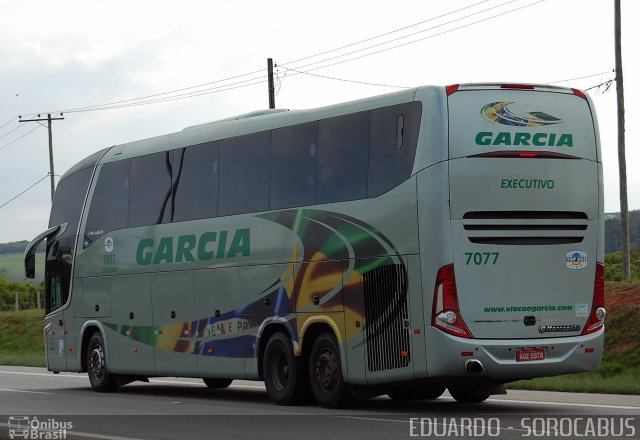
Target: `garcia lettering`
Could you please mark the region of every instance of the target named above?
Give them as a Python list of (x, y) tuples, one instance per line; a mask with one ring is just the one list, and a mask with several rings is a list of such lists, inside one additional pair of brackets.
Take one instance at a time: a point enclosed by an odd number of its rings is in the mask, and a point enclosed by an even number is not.
[[(147, 238), (139, 241), (136, 252), (136, 261), (138, 265), (164, 264), (200, 261), (206, 261), (215, 259), (242, 257), (250, 256), (250, 229), (244, 228), (233, 231), (206, 232), (198, 236), (191, 234), (186, 235), (163, 237), (158, 240)], [(233, 234), (231, 239), (227, 240), (231, 233)]]
[(534, 134), (526, 132), (500, 132), (496, 133), (492, 132), (478, 132), (475, 137), (475, 141), (476, 145), (486, 146), (490, 145), (495, 146), (517, 146), (560, 147), (573, 147), (573, 138), (571, 133), (536, 133)]

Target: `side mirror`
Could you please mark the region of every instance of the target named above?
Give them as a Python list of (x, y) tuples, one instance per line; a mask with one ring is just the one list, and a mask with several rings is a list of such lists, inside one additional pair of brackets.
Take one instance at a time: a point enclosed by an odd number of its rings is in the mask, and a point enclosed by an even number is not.
[(35, 278), (35, 255), (37, 248), (43, 240), (47, 239), (52, 241), (64, 233), (69, 223), (64, 223), (64, 224), (55, 226), (40, 234), (30, 242), (25, 250), (24, 258), (25, 276), (31, 279)]
[(30, 279), (36, 278), (35, 277), (35, 254), (31, 254), (26, 256), (25, 257), (25, 276)]

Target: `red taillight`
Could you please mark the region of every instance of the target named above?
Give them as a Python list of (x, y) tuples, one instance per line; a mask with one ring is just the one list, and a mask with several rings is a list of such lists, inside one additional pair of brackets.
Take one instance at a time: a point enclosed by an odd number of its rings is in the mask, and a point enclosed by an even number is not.
[(450, 85), (446, 86), (446, 92), (447, 96), (449, 96), (454, 93), (458, 91), (459, 85), (460, 84), (453, 84), (455, 85)]
[(460, 337), (467, 338), (471, 338), (472, 336), (462, 318), (459, 308), (455, 278), (454, 266), (452, 264), (444, 266), (438, 271), (434, 292), (432, 316), (432, 325), (437, 328), (449, 334)]
[(505, 89), (517, 89), (530, 90), (534, 90), (534, 86), (533, 85), (519, 84), (504, 84), (500, 86), (500, 88)]
[(468, 157), (479, 158), (522, 158), (545, 159), (581, 159), (578, 157), (560, 153), (545, 151), (538, 151), (534, 152), (530, 151), (522, 151), (516, 150), (514, 151), (494, 151), (485, 153), (481, 153), (468, 156)]
[(583, 335), (595, 332), (601, 329), (604, 324), (605, 311), (604, 307), (605, 303), (604, 298), (604, 283), (605, 267), (603, 263), (596, 263), (596, 272), (594, 286), (594, 291), (591, 312), (588, 320), (582, 332)]
[(585, 93), (580, 90), (574, 88), (570, 89), (572, 90), (573, 94), (577, 96), (586, 100), (587, 100)]

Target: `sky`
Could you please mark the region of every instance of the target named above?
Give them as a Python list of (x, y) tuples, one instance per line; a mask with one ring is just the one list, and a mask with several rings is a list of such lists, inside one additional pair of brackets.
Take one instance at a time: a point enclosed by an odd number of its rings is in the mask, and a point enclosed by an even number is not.
[[(587, 90), (594, 103), (599, 123), (604, 166), (605, 212), (619, 212), (616, 98), (615, 84), (607, 85), (615, 76), (613, 0), (397, 0), (393, 2), (373, 0), (306, 2), (295, 0), (268, 2), (256, 0), (193, 0), (182, 2), (158, 0), (91, 2), (80, 0), (19, 2), (0, 0), (0, 242), (30, 240), (47, 228), (50, 205), (48, 130), (36, 122), (17, 122), (20, 115), (26, 120), (51, 115), (65, 119), (52, 122), (55, 175), (59, 176), (83, 158), (105, 147), (178, 131), (184, 127), (267, 108), (267, 57), (275, 60), (277, 108), (306, 109), (392, 92), (407, 87), (475, 82), (548, 83)], [(640, 40), (640, 30), (633, 20), (640, 15), (640, 1), (622, 0), (622, 48), (626, 114), (626, 149), (629, 209), (640, 209), (640, 123), (640, 84), (632, 79), (640, 77), (640, 61), (632, 43)]]

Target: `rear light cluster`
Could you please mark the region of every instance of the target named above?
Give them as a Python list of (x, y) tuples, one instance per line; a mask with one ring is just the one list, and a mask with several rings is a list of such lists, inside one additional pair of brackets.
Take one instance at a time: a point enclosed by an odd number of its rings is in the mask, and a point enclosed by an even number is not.
[(594, 291), (591, 312), (588, 320), (582, 332), (583, 335), (593, 333), (599, 330), (603, 327), (606, 314), (604, 306), (604, 285), (605, 267), (603, 263), (596, 263), (596, 272), (594, 286)]
[(449, 334), (460, 337), (467, 338), (471, 338), (472, 336), (462, 318), (459, 308), (455, 278), (454, 266), (452, 264), (444, 266), (438, 271), (434, 293), (432, 320), (432, 325), (437, 328)]
[[(586, 94), (582, 91), (578, 89), (572, 88), (571, 89), (561, 88), (551, 86), (524, 84), (479, 84), (468, 84), (462, 85), (464, 90), (475, 86), (475, 88), (482, 87), (486, 89), (520, 90), (534, 90), (560, 92), (566, 93), (570, 90), (572, 94), (585, 100), (587, 100)], [(461, 89), (461, 84), (453, 84), (445, 87), (446, 95), (449, 96)]]
[(515, 150), (513, 151), (495, 151), (471, 155), (466, 157), (475, 158), (527, 158), (550, 159), (581, 159), (578, 157), (561, 153), (545, 151), (527, 151)]

